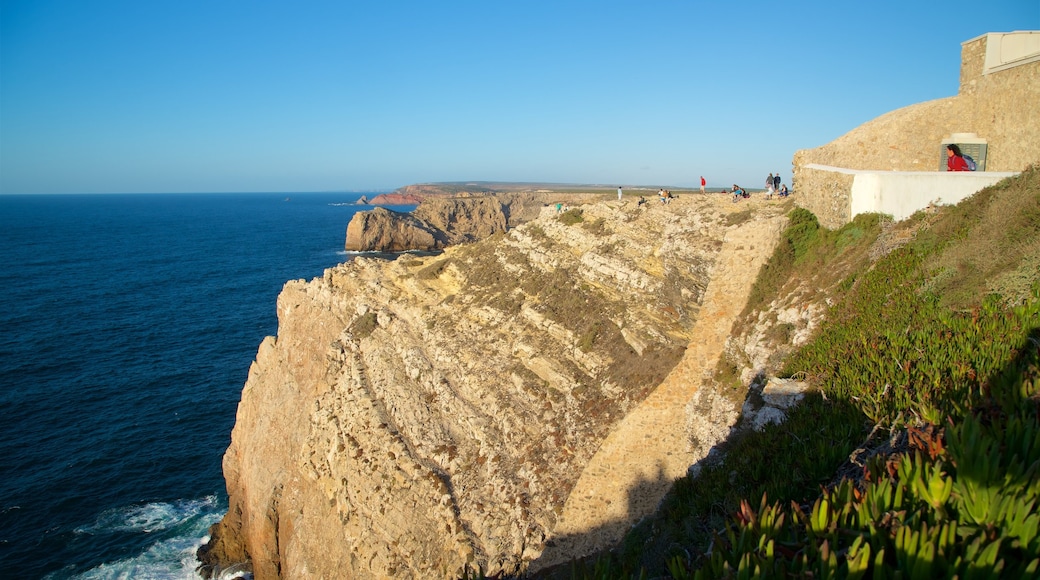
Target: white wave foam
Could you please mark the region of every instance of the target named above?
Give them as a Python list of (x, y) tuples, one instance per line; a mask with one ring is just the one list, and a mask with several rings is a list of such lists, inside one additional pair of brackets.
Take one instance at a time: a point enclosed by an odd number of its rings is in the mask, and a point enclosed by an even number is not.
[[(78, 580), (197, 580), (202, 577), (195, 571), (200, 563), (196, 556), (197, 549), (206, 541), (209, 527), (221, 518), (221, 510), (215, 495), (196, 500), (187, 500), (171, 503), (152, 503), (109, 511), (102, 514), (93, 525), (75, 530), (80, 533), (124, 532), (155, 533), (162, 537), (137, 556), (102, 564), (92, 569), (71, 577)], [(244, 573), (231, 568), (221, 573), (220, 580), (250, 578)]]
[(217, 511), (217, 499), (215, 495), (195, 500), (184, 500), (174, 503), (160, 502), (114, 509), (103, 512), (93, 524), (76, 528), (75, 532), (90, 534), (112, 531), (132, 532), (136, 531), (148, 533), (170, 529), (180, 526), (205, 513)]

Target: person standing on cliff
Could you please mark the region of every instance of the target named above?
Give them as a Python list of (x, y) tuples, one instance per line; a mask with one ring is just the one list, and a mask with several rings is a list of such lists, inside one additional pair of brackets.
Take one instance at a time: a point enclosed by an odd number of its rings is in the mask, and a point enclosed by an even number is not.
[(622, 199), (622, 187), (620, 186), (618, 186), (617, 191), (618, 201), (621, 201)]
[(700, 191), (703, 195), (705, 193), (706, 179), (702, 176), (700, 176)]
[(779, 173), (778, 171), (774, 176), (773, 179), (773, 189), (778, 192), (780, 190), (781, 180)]

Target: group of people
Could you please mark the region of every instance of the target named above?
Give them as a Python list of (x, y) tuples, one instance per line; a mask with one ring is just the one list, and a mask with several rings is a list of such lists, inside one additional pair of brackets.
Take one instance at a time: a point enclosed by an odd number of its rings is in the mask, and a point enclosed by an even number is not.
[[(785, 199), (789, 194), (789, 190), (786, 184), (781, 183), (781, 179), (779, 173), (775, 174), (770, 173), (766, 180), (765, 194), (766, 199), (772, 199), (773, 194)], [(750, 193), (745, 189), (736, 184), (733, 184), (730, 191), (733, 195), (733, 202), (739, 201), (742, 198), (750, 198)]]
[[(669, 204), (672, 200), (678, 197), (674, 195), (668, 190), (664, 190), (662, 187), (658, 192), (658, 197), (659, 201), (663, 204)], [(648, 202), (643, 196), (640, 196), (636, 206), (642, 206)]]
[[(770, 172), (766, 181), (765, 194), (766, 199), (770, 199), (775, 195), (782, 198), (786, 198), (790, 193), (787, 185), (782, 183), (779, 173), (774, 174)], [(750, 192), (736, 184), (733, 184), (729, 191), (733, 196), (733, 201), (737, 201), (742, 198), (750, 198)], [(676, 197), (668, 190), (662, 188), (658, 190), (658, 200), (663, 204), (667, 204)], [(705, 193), (706, 181), (704, 177), (700, 175), (700, 187), (701, 193)], [(617, 189), (618, 201), (622, 201), (623, 190), (620, 185)], [(648, 202), (641, 195), (637, 205), (642, 206)]]
[(771, 173), (767, 176), (766, 183), (766, 199), (771, 199), (774, 194), (778, 195), (779, 197), (784, 198), (789, 195), (789, 191), (786, 185), (781, 183), (781, 178), (779, 172), (775, 175)]

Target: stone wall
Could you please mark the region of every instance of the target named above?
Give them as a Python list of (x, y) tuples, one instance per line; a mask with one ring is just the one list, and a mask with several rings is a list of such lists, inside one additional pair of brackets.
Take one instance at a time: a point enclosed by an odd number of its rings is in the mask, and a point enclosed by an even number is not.
[(797, 203), (813, 212), (822, 224), (830, 228), (836, 228), (851, 220), (851, 190), (854, 175), (808, 167), (804, 167), (794, 173), (798, 188), (796, 192)]
[(1018, 66), (984, 74), (983, 70), (987, 48), (987, 38), (994, 40), (996, 35), (986, 35), (964, 43), (962, 49), (961, 81), (958, 99), (963, 102), (962, 114), (967, 126), (963, 131), (972, 131), (989, 141), (987, 171), (1023, 171), (1029, 164), (1040, 161), (1040, 61), (1036, 60)]
[(974, 133), (988, 142), (987, 171), (1018, 172), (1040, 159), (1040, 60), (1028, 60), (1017, 66), (985, 71), (987, 42), (999, 42), (1004, 35), (984, 35), (962, 44), (960, 91), (957, 96), (919, 103), (890, 112), (866, 123), (824, 146), (796, 152), (793, 161), (793, 186), (797, 203), (816, 213), (822, 223), (830, 227), (840, 226), (851, 219), (851, 178), (806, 167), (814, 164), (861, 170), (888, 171), (936, 171), (944, 139), (955, 133)]

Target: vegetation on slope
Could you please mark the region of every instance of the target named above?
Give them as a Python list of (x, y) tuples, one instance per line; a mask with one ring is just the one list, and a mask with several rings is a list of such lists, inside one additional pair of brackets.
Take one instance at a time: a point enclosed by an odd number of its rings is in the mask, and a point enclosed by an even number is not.
[[(767, 308), (774, 295), (811, 279), (832, 305), (815, 338), (787, 358), (782, 374), (808, 379), (819, 391), (789, 413), (787, 422), (729, 439), (722, 459), (705, 466), (698, 477), (679, 480), (656, 517), (635, 528), (619, 549), (567, 572), (574, 578), (629, 578), (667, 576), (674, 578), (831, 577), (1037, 577), (1040, 569), (1040, 328), (1040, 168), (1034, 167), (959, 204), (884, 228), (877, 216), (863, 216), (838, 231), (825, 230), (808, 211), (794, 209), (784, 241), (761, 273), (746, 314)], [(828, 273), (849, 271), (841, 280), (827, 280)]]

